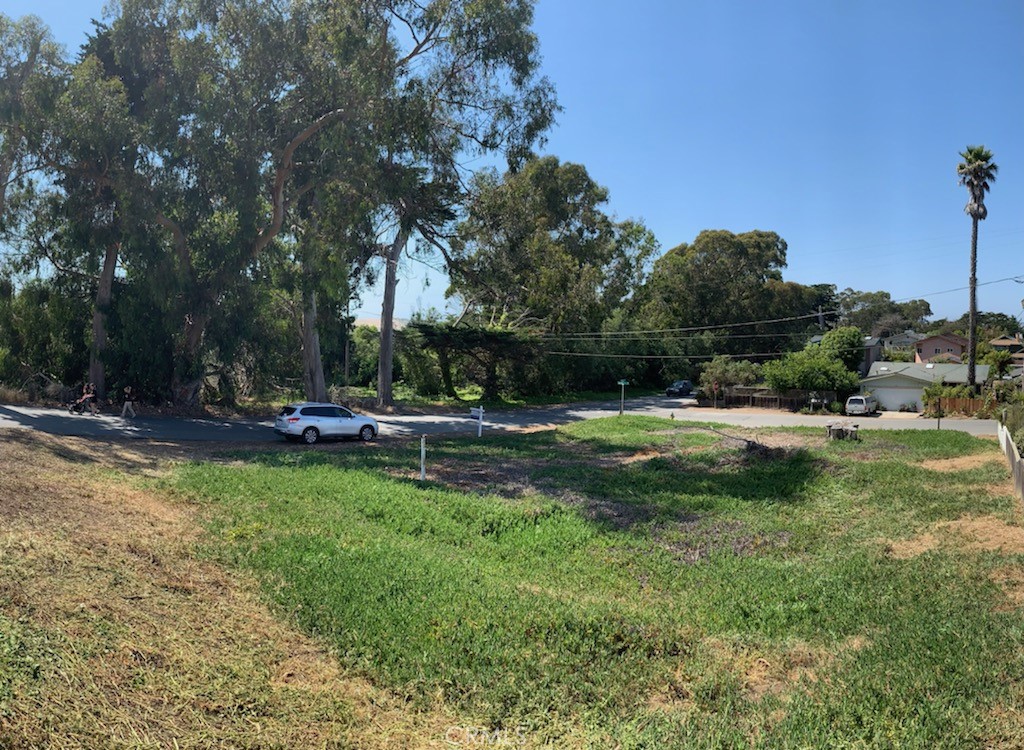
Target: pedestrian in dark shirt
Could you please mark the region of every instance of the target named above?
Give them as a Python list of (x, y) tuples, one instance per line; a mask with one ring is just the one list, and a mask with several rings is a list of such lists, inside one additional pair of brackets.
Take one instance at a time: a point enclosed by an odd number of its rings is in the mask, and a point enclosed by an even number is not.
[(135, 397), (133, 388), (129, 385), (124, 388), (124, 403), (121, 414), (122, 419), (129, 415), (132, 419), (137, 416), (134, 407), (134, 403)]

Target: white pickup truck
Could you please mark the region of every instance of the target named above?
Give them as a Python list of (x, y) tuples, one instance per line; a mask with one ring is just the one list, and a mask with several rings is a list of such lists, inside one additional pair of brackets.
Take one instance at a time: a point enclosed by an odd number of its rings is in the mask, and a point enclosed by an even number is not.
[(867, 395), (853, 395), (848, 398), (845, 405), (845, 413), (848, 415), (854, 415), (871, 414), (878, 411), (878, 402), (873, 396)]

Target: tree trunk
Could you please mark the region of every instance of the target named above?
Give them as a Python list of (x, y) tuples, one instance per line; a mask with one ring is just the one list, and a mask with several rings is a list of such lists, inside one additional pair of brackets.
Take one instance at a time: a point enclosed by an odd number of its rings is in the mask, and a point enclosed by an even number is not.
[(112, 290), (118, 255), (118, 245), (111, 243), (105, 253), (94, 304), (92, 326), (92, 344), (90, 348), (89, 381), (95, 384), (98, 397), (101, 400), (106, 398), (105, 372), (103, 358), (107, 348), (108, 340), (106, 324), (112, 297)]
[(210, 316), (205, 313), (190, 313), (186, 315), (184, 332), (177, 350), (172, 387), (172, 397), (175, 405), (191, 411), (199, 407), (199, 398), (204, 376), (201, 346), (204, 332)]
[(311, 289), (303, 289), (302, 340), (303, 378), (306, 400), (321, 402), (327, 402), (327, 394), (317, 324), (317, 311), (316, 292)]
[(498, 383), (497, 361), (489, 357), (486, 365), (485, 374), (484, 387), (482, 396), (484, 400), (495, 401), (500, 398)]
[(14, 146), (9, 143), (4, 143), (2, 148), (0, 148), (0, 215), (3, 215), (6, 205), (6, 197), (14, 167), (15, 157)]
[(978, 217), (972, 215), (972, 226), (970, 264), (969, 291), (969, 316), (967, 384), (973, 389), (976, 385), (976, 346), (977, 312), (976, 283), (977, 255)]
[(382, 407), (393, 406), (393, 394), (394, 316), (395, 297), (397, 284), (397, 264), (409, 238), (409, 231), (401, 227), (387, 254), (384, 293), (380, 325), (380, 353), (378, 373), (377, 404)]
[(439, 367), (443, 386), (446, 395), (459, 401), (459, 397), (455, 389), (452, 377), (450, 357), (447, 349), (443, 347), (438, 347), (437, 351)]

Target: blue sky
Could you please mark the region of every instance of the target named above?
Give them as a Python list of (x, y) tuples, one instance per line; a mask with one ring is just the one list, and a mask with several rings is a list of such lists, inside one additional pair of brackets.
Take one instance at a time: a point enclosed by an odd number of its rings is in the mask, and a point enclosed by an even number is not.
[[(619, 218), (643, 219), (665, 250), (693, 239), (702, 229), (773, 230), (789, 243), (787, 280), (890, 292), (895, 299), (927, 298), (938, 317), (957, 317), (967, 309), (967, 291), (934, 294), (967, 285), (970, 221), (963, 211), (967, 192), (957, 184), (958, 153), (968, 145), (985, 144), (1001, 169), (987, 201), (990, 216), (979, 228), (979, 309), (1020, 315), (1024, 284), (994, 280), (1024, 275), (1024, 3), (1017, 0), (865, 0), (841, 3), (824, 0), (538, 0), (535, 29), (540, 37), (546, 75), (555, 83), (563, 110), (543, 152), (582, 164), (611, 194), (610, 210)], [(102, 16), (103, 0), (4, 0), (0, 9), (12, 17), (34, 12), (50, 25), (58, 39), (73, 50), (84, 38), (91, 17)], [(444, 279), (420, 266), (408, 265), (399, 293), (397, 315), (406, 317), (418, 308), (443, 307)], [(378, 297), (369, 292), (359, 315), (379, 315)]]

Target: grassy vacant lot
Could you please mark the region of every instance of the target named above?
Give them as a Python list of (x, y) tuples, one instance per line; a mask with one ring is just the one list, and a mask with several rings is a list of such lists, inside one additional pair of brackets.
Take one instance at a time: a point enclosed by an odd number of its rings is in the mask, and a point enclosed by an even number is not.
[(953, 432), (868, 432), (860, 443), (826, 443), (818, 431), (724, 432), (758, 441), (753, 445), (716, 432), (663, 420), (625, 417), (582, 423), (553, 432), (430, 443), (427, 483), (418, 482), (418, 443), (346, 444), (191, 456), (172, 446), (98, 445), (20, 435), (0, 446), (0, 746), (135, 747), (354, 747), (826, 747), (1015, 748), (1024, 745), (1024, 534), (1005, 464), (994, 443)]

